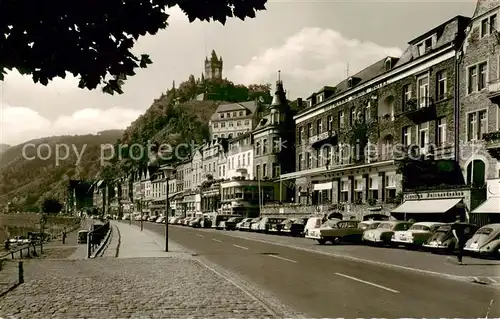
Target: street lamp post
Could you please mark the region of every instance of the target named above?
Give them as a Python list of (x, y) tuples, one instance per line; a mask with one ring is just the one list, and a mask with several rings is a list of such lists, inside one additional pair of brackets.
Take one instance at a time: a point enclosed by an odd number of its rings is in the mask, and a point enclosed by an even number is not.
[(173, 172), (173, 168), (171, 167), (167, 167), (163, 169), (165, 173), (166, 179), (166, 210), (165, 231), (165, 252), (168, 252), (168, 241), (169, 243), (168, 236), (169, 228), (168, 224), (169, 216), (169, 210), (170, 206), (169, 199), (169, 184), (170, 176)]

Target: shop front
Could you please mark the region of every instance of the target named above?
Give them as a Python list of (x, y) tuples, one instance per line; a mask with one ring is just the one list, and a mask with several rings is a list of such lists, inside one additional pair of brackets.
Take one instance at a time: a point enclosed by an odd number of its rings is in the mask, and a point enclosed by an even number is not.
[(403, 203), (391, 211), (391, 216), (399, 220), (414, 220), (417, 222), (423, 221), (436, 222), (454, 222), (459, 217), (461, 221), (467, 221), (474, 222), (471, 218), (471, 208), (475, 208), (482, 193), (481, 190), (477, 190), (466, 187), (461, 188), (408, 192), (404, 194)]
[(487, 190), (486, 195), (487, 199), (471, 212), (471, 219), (473, 219), (478, 226), (483, 226), (487, 224), (496, 223), (500, 223), (500, 179), (491, 179), (487, 181)]

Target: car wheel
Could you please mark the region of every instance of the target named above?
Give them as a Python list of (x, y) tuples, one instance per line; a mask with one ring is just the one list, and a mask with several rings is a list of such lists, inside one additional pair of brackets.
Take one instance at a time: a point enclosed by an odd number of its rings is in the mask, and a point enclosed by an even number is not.
[(340, 237), (334, 237), (331, 239), (331, 243), (336, 245), (337, 244), (341, 243), (340, 242)]
[(317, 240), (320, 245), (324, 245), (326, 242), (326, 240), (324, 239), (319, 239)]

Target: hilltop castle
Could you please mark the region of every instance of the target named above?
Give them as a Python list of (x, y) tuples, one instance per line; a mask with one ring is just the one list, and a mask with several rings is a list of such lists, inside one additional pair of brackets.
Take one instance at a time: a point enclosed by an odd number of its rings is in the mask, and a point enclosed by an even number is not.
[(204, 78), (207, 79), (222, 79), (223, 62), (222, 57), (217, 57), (215, 50), (212, 50), (211, 56), (209, 60), (207, 56), (204, 63), (205, 72), (204, 73)]

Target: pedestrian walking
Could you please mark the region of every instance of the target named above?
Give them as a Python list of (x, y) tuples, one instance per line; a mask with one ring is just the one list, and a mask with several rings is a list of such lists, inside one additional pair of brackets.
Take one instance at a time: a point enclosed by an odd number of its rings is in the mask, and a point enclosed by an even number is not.
[(453, 225), (452, 228), (452, 232), (456, 240), (457, 244), (457, 259), (460, 265), (463, 265), (463, 258), (465, 242), (465, 232), (464, 227), (461, 223), (459, 218), (458, 217), (456, 221)]
[(64, 231), (62, 235), (62, 244), (65, 244), (67, 233), (66, 235), (66, 231)]

